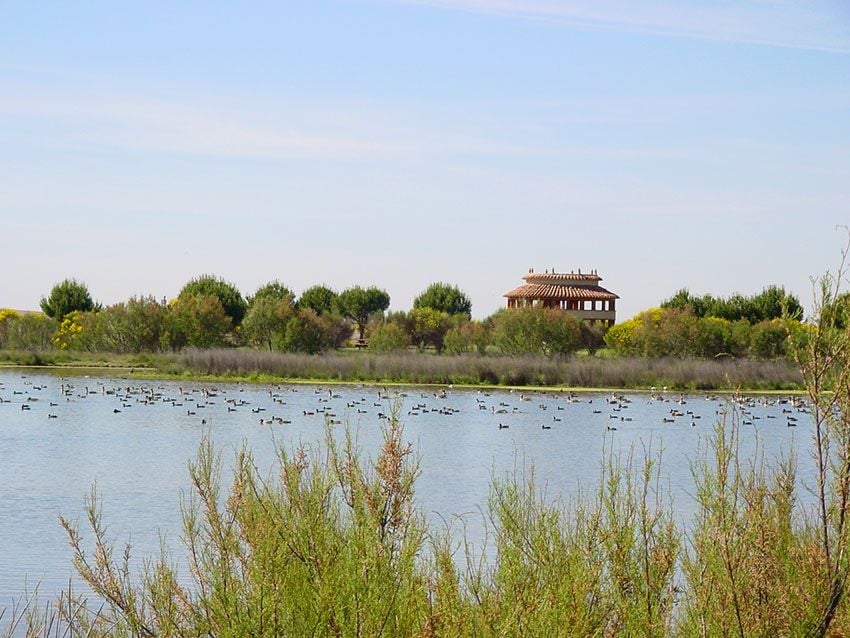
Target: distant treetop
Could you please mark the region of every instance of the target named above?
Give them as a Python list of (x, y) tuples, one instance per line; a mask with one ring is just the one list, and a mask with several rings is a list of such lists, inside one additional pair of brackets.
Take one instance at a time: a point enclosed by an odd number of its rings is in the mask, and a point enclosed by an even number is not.
[(85, 284), (74, 279), (66, 279), (53, 287), (49, 295), (40, 299), (40, 306), (45, 315), (60, 321), (67, 315), (75, 311), (81, 311), (85, 312), (95, 310), (99, 308), (93, 301)]
[(211, 274), (205, 274), (189, 281), (180, 291), (178, 298), (185, 298), (189, 296), (212, 296), (218, 298), (225, 312), (231, 319), (234, 326), (239, 325), (244, 317), (247, 310), (247, 304), (244, 298), (235, 285)]
[(444, 282), (437, 282), (430, 285), (414, 300), (413, 307), (415, 309), (428, 307), (452, 315), (464, 315), (469, 319), (471, 315), (471, 299), (457, 287)]
[(280, 301), (288, 297), (289, 299), (294, 301), (295, 295), (289, 288), (278, 280), (273, 280), (263, 285), (248, 299), (249, 305), (255, 301), (264, 298), (272, 299), (276, 301)]
[(786, 292), (783, 287), (772, 285), (765, 288), (761, 293), (748, 297), (736, 293), (727, 298), (715, 297), (709, 294), (698, 296), (693, 295), (686, 289), (679, 290), (672, 297), (661, 304), (662, 308), (688, 310), (697, 317), (716, 317), (734, 321), (744, 319), (752, 324), (786, 316), (792, 319), (803, 320), (803, 309), (797, 297)]
[(313, 311), (318, 315), (328, 314), (336, 311), (338, 294), (327, 286), (323, 285), (316, 285), (303, 291), (298, 300), (296, 306), (300, 309), (309, 309)]

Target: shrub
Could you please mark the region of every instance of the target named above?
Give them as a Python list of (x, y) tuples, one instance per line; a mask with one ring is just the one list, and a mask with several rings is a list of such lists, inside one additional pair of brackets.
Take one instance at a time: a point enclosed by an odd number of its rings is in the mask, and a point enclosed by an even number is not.
[(503, 309), (494, 315), (492, 332), (494, 345), (504, 354), (515, 355), (526, 354), (559, 355), (573, 353), (578, 349), (581, 343), (581, 331), (579, 321), (561, 310), (529, 307), (521, 308)]
[(173, 350), (179, 350), (185, 347), (207, 348), (224, 345), (232, 324), (231, 318), (225, 311), (218, 297), (209, 295), (200, 295), (182, 294), (169, 306), (165, 338), (168, 344)]
[(377, 353), (388, 353), (406, 349), (409, 344), (409, 339), (407, 333), (402, 326), (397, 323), (384, 322), (377, 326), (372, 330), (368, 345), (370, 352)]

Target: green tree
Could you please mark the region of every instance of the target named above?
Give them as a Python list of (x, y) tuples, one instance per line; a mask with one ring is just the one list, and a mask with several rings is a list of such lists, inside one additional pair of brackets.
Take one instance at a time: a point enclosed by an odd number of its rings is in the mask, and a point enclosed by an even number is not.
[(4, 349), (8, 347), (9, 332), (11, 324), (16, 320), (20, 318), (20, 313), (10, 309), (0, 309), (0, 349)]
[(706, 317), (715, 302), (714, 298), (709, 295), (705, 295), (701, 297), (693, 295), (684, 287), (678, 291), (669, 299), (661, 303), (660, 307), (681, 310), (689, 310), (695, 317)]
[(850, 293), (842, 293), (835, 296), (821, 311), (824, 318), (834, 329), (843, 330), (850, 326)]
[(34, 313), (26, 313), (15, 318), (9, 323), (8, 338), (8, 347), (13, 350), (25, 350), (31, 352), (38, 352), (53, 349), (54, 345), (52, 341), (59, 324), (54, 320), (45, 315)]
[(289, 298), (291, 305), (294, 304), (295, 296), (293, 292), (285, 285), (278, 280), (273, 280), (260, 287), (248, 300), (249, 309), (253, 303), (261, 299), (265, 299), (269, 298), (274, 300), (279, 301)]
[(694, 354), (701, 357), (715, 357), (722, 354), (732, 354), (732, 322), (716, 317), (705, 317), (698, 320), (694, 345)]
[(166, 339), (171, 348), (177, 350), (187, 347), (207, 348), (225, 345), (227, 335), (232, 326), (232, 319), (225, 311), (218, 297), (210, 295), (181, 295), (169, 307), (166, 335)]
[(124, 304), (125, 316), (125, 324), (127, 332), (126, 341), (129, 351), (135, 353), (159, 351), (165, 330), (167, 315), (167, 306), (152, 296), (141, 296), (139, 297), (132, 297)]
[(680, 357), (694, 355), (694, 341), (696, 337), (698, 319), (688, 311), (656, 308), (640, 314), (639, 319), (641, 326), (640, 335), (642, 339), (644, 356), (653, 357), (675, 356)]
[(610, 327), (604, 336), (605, 345), (619, 356), (634, 356), (639, 354), (640, 350), (640, 346), (638, 334), (639, 323), (633, 318)]
[(775, 319), (767, 321), (762, 321), (752, 327), (750, 343), (750, 354), (756, 358), (765, 359), (772, 359), (783, 358), (787, 356), (789, 347), (789, 330), (783, 321), (779, 319)]
[(351, 325), (347, 319), (337, 312), (331, 312), (319, 315), (319, 322), (326, 334), (331, 347), (335, 348), (339, 348), (346, 344), (351, 338), (352, 334), (352, 329)]
[(343, 316), (353, 321), (357, 327), (360, 340), (364, 339), (366, 326), (370, 317), (375, 314), (385, 311), (390, 306), (390, 297), (388, 293), (376, 287), (363, 288), (358, 285), (341, 292), (338, 298), (339, 310)]
[(383, 322), (371, 331), (369, 343), (369, 351), (377, 353), (385, 353), (403, 350), (409, 345), (410, 341), (408, 334), (404, 327), (398, 323), (394, 322)]
[(428, 346), (435, 348), (438, 353), (442, 352), (445, 336), (453, 324), (451, 316), (447, 313), (426, 306), (412, 309), (408, 315), (408, 324), (412, 342), (421, 348)]
[(444, 351), (449, 354), (461, 354), (474, 351), (481, 355), (486, 354), (487, 347), (489, 344), (490, 336), (487, 328), (483, 322), (474, 320), (469, 321), (461, 321), (449, 329), (444, 338)]
[(319, 354), (332, 346), (331, 339), (322, 320), (312, 309), (307, 308), (299, 310), (287, 323), (282, 347), (289, 352), (304, 352), (310, 354)]
[(710, 295), (694, 296), (686, 289), (681, 289), (672, 297), (661, 304), (661, 308), (689, 311), (698, 318), (709, 317), (717, 317), (734, 322), (745, 318), (751, 325), (762, 321), (786, 317), (797, 320), (802, 320), (803, 310), (798, 300), (794, 295), (787, 293), (783, 287), (773, 285), (767, 287), (760, 293), (750, 297), (736, 293), (727, 298), (716, 298)]
[(178, 298), (184, 298), (190, 296), (211, 296), (217, 298), (226, 314), (231, 320), (233, 327), (238, 326), (245, 316), (247, 309), (247, 304), (244, 298), (235, 285), (211, 274), (206, 274), (198, 277), (185, 284), (179, 293)]
[(595, 354), (598, 349), (605, 347), (604, 336), (609, 326), (599, 323), (593, 323), (585, 321), (581, 321), (579, 325), (580, 331), (580, 347), (587, 350), (590, 355)]
[(803, 309), (797, 297), (785, 291), (784, 287), (774, 286), (767, 287), (760, 293), (752, 297), (753, 313), (751, 323), (786, 318), (797, 320), (803, 320)]
[(529, 307), (519, 308), (503, 309), (493, 316), (493, 341), (496, 347), (504, 353), (511, 355), (528, 354), (563, 355), (575, 352), (581, 344), (580, 321), (562, 310), (554, 309)]
[(297, 309), (309, 309), (320, 315), (331, 313), (337, 310), (337, 300), (339, 295), (335, 291), (324, 285), (316, 285), (303, 291), (296, 304)]
[(45, 315), (58, 321), (62, 320), (68, 314), (75, 311), (91, 311), (99, 309), (92, 299), (85, 284), (74, 279), (65, 279), (53, 287), (49, 295), (41, 299), (40, 306)]
[(452, 315), (462, 315), (469, 319), (471, 318), (471, 302), (468, 296), (457, 287), (446, 283), (433, 283), (414, 300), (413, 308), (431, 308)]
[(287, 324), (295, 315), (291, 296), (285, 295), (281, 298), (270, 295), (255, 295), (242, 324), (243, 333), (249, 342), (266, 347), (272, 352), (274, 344), (282, 345), (285, 338)]

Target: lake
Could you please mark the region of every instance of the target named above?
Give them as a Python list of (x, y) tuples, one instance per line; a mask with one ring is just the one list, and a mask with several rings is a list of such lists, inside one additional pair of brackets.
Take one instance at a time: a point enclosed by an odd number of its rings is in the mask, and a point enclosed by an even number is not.
[[(381, 443), (381, 423), (397, 401), (406, 436), (420, 456), (421, 475), (416, 488), (417, 500), (433, 526), (463, 515), (470, 536), (479, 548), (484, 535), (483, 511), (492, 477), (534, 466), (536, 478), (549, 499), (567, 498), (579, 488), (591, 488), (598, 480), (600, 462), (606, 449), (625, 452), (663, 449), (662, 478), (674, 493), (677, 514), (685, 524), (693, 509), (689, 459), (694, 459), (730, 400), (723, 398), (667, 392), (613, 394), (597, 393), (482, 391), (453, 388), (389, 388), (349, 385), (255, 385), (239, 383), (144, 382), (113, 377), (63, 376), (20, 369), (0, 370), (0, 610), (39, 582), (42, 601), (52, 598), (73, 578), (70, 549), (57, 517), (84, 518), (84, 497), (97, 485), (110, 538), (133, 545), (135, 562), (158, 553), (161, 534), (186, 574), (180, 543), (180, 493), (189, 489), (187, 462), (196, 456), (199, 440), (206, 431), (223, 454), (224, 467), (231, 468), (236, 450), (244, 443), (250, 447), (261, 470), (272, 469), (277, 444), (291, 448), (300, 442), (314, 448), (323, 444), (326, 418), (337, 435), (348, 422), (364, 452), (373, 457)], [(801, 481), (811, 483), (811, 465), (806, 454), (811, 444), (811, 416), (788, 398), (765, 397), (740, 400), (742, 453), (751, 455), (758, 441), (768, 461), (792, 449), (798, 454)]]

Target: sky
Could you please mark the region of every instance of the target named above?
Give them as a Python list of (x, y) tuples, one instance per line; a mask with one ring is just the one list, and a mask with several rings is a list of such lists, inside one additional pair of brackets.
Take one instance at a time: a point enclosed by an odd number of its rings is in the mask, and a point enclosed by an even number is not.
[(479, 319), (497, 310), (528, 269), (598, 270), (603, 285), (619, 295), (618, 320), (658, 304), (684, 286), (695, 294), (755, 294), (768, 285), (782, 285), (810, 308), (813, 278), (838, 268), (850, 221), (850, 4), (843, 0), (318, 0), (281, 2), (93, 2), (80, 3), (9, 2), (0, 21), (0, 247), (5, 274), (0, 278), (0, 307), (34, 309), (54, 284), (70, 276), (86, 283), (94, 298), (108, 305), (139, 295), (174, 298), (186, 281), (205, 272), (224, 277), (247, 294), (276, 278), (298, 293), (314, 284), (378, 286), (390, 293), (393, 310), (405, 310), (432, 281), (452, 282), (468, 294)]

